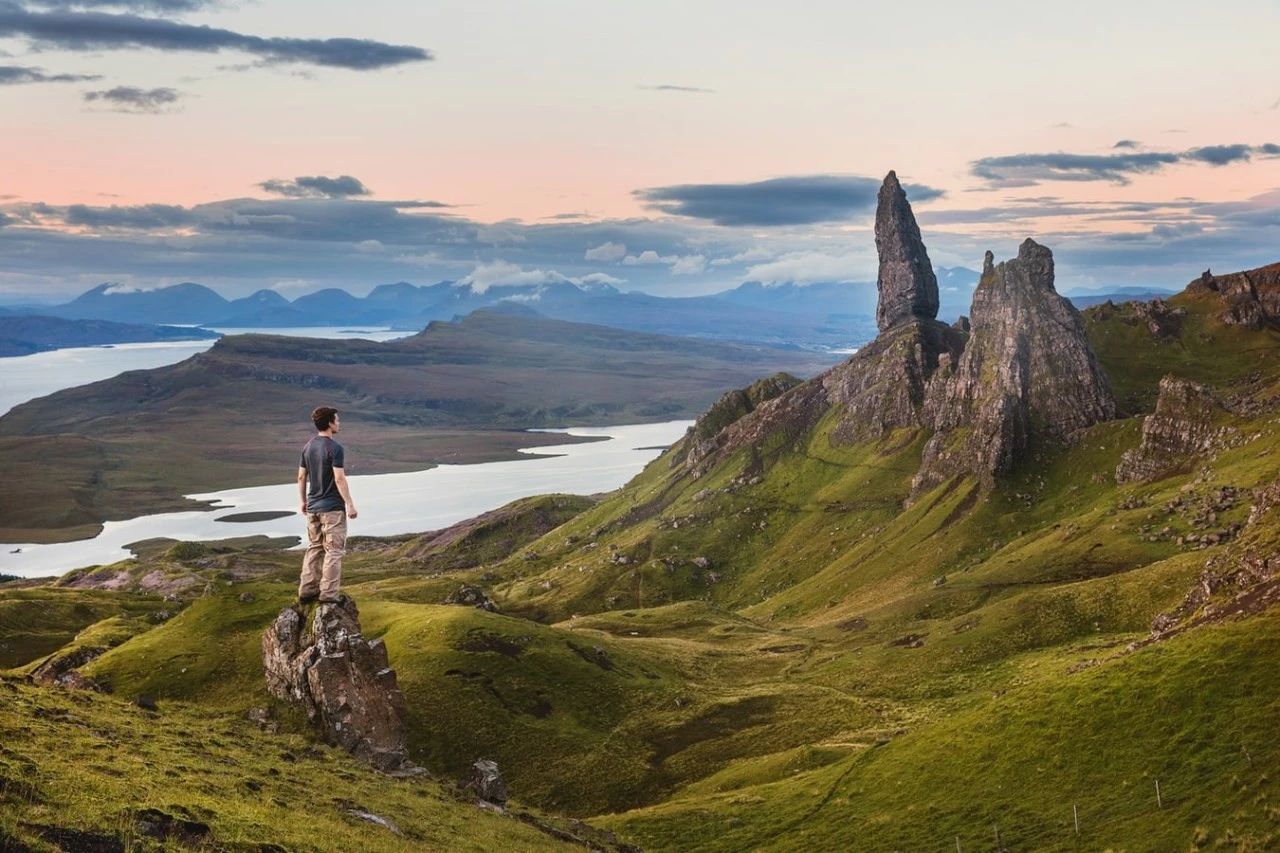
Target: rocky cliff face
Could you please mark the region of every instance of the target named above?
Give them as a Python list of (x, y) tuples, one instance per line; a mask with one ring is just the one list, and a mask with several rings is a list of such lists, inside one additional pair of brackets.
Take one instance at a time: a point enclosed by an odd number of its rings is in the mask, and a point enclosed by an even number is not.
[(337, 603), (319, 605), (309, 626), (302, 612), (292, 607), (282, 610), (261, 640), (268, 691), (275, 697), (300, 704), (329, 741), (345, 748), (360, 759), (384, 771), (403, 771), (413, 769), (408, 759), (404, 717), (404, 702), (382, 640), (367, 641), (362, 635), (356, 604), (344, 595)]
[(1054, 263), (1051, 251), (1027, 238), (1015, 258), (995, 266), (990, 251), (985, 257), (983, 274), (974, 295), (969, 339), (951, 375), (940, 373), (930, 387), (924, 415), (933, 432), (912, 489), (917, 495), (957, 473), (972, 472), (987, 482), (1009, 470), (1034, 441), (1068, 441), (1082, 429), (1116, 416), (1116, 406), (1105, 376), (1087, 340), (1078, 311), (1054, 289)]
[(935, 319), (939, 308), (939, 296), (936, 278), (910, 205), (894, 171), (889, 171), (879, 191), (875, 228), (875, 240), (879, 257), (877, 324), (881, 332), (912, 318)]
[(1155, 411), (1144, 419), (1140, 445), (1124, 453), (1116, 470), (1116, 482), (1151, 481), (1172, 473), (1185, 465), (1196, 455), (1214, 451), (1230, 436), (1231, 428), (1220, 423), (1220, 416), (1226, 413), (1216, 396), (1204, 385), (1170, 375), (1161, 379)]
[(1189, 284), (1186, 291), (1196, 294), (1214, 294), (1221, 298), (1224, 306), (1220, 318), (1223, 323), (1257, 328), (1280, 321), (1280, 263), (1256, 269), (1216, 276), (1207, 270), (1200, 277)]
[(681, 452), (673, 462), (683, 462), (697, 477), (704, 469), (708, 459), (716, 457), (726, 442), (730, 441), (730, 434), (727, 428), (761, 406), (800, 384), (801, 380), (789, 374), (779, 373), (760, 380), (745, 388), (728, 391), (697, 420), (686, 438)]
[(741, 447), (759, 447), (767, 438), (807, 433), (835, 406), (841, 414), (831, 433), (832, 443), (846, 445), (878, 438), (897, 428), (929, 429), (933, 432), (912, 490), (917, 495), (957, 474), (975, 474), (989, 486), (1038, 441), (1068, 441), (1082, 429), (1116, 416), (1116, 406), (1106, 378), (1086, 338), (1080, 316), (1070, 302), (1055, 292), (1053, 253), (1031, 240), (1024, 241), (1016, 258), (997, 265), (988, 252), (969, 318), (950, 326), (937, 321), (938, 289), (916, 221), (895, 174), (890, 172), (881, 188), (876, 218), (876, 242), (880, 257), (878, 320), (880, 335), (850, 359), (807, 382), (781, 391), (753, 408), (742, 402), (742, 391), (727, 396), (694, 428), (682, 456), (697, 477)]

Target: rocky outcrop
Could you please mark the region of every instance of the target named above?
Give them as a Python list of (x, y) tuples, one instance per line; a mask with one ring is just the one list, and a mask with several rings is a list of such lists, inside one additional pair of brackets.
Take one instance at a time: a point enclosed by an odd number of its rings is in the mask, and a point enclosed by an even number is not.
[(1216, 295), (1221, 301), (1223, 306), (1219, 318), (1223, 323), (1258, 328), (1280, 321), (1280, 263), (1251, 270), (1216, 276), (1207, 270), (1198, 278), (1188, 285), (1187, 292), (1191, 294)]
[(914, 318), (934, 320), (940, 307), (937, 280), (910, 205), (894, 171), (889, 171), (879, 191), (875, 227), (875, 241), (879, 258), (877, 324), (881, 332)]
[(408, 758), (404, 718), (404, 701), (393, 669), (389, 668), (386, 648), (381, 640), (367, 641), (362, 635), (355, 602), (344, 594), (337, 603), (319, 605), (309, 625), (302, 611), (292, 607), (282, 610), (262, 638), (263, 663), (269, 692), (278, 698), (300, 704), (330, 742), (346, 748), (358, 758), (386, 772), (413, 770)]
[(1033, 443), (1069, 441), (1084, 428), (1115, 417), (1116, 405), (1105, 376), (1087, 340), (1079, 312), (1054, 289), (1054, 264), (1051, 250), (1027, 238), (1015, 258), (995, 266), (991, 252), (986, 254), (983, 273), (974, 295), (969, 339), (950, 376), (940, 370), (928, 389), (924, 417), (934, 432), (924, 451), (921, 468), (913, 483), (913, 494), (919, 494), (960, 473), (974, 473), (989, 485), (996, 476), (1009, 472)]
[(31, 683), (60, 686), (72, 689), (80, 689), (97, 691), (101, 689), (97, 683), (80, 672), (79, 668), (92, 662), (107, 651), (106, 647), (98, 646), (83, 646), (67, 651), (60, 651), (50, 656), (30, 671), (27, 677)]
[(499, 611), (499, 607), (482, 587), (464, 583), (456, 590), (444, 598), (444, 604), (467, 606), (495, 613)]
[[(1038, 442), (1068, 442), (1084, 428), (1116, 416), (1116, 405), (1105, 376), (1087, 340), (1079, 312), (1055, 290), (1053, 253), (1031, 240), (1024, 241), (1016, 258), (997, 265), (988, 251), (970, 315), (951, 326), (937, 321), (938, 289), (914, 216), (894, 172), (889, 173), (880, 191), (875, 237), (880, 257), (878, 321), (881, 334), (845, 362), (752, 408), (737, 396), (727, 395), (694, 428), (677, 458), (697, 477), (745, 446), (753, 449), (745, 476), (759, 474), (761, 447), (784, 447), (808, 434), (834, 408), (839, 409), (829, 437), (834, 445), (847, 445), (880, 438), (897, 429), (925, 429), (933, 431), (911, 491), (916, 496), (957, 474), (974, 474), (989, 486)], [(1162, 323), (1167, 313), (1157, 308)]]
[(760, 380), (745, 388), (728, 391), (700, 417), (690, 429), (673, 459), (672, 464), (682, 464), (697, 477), (709, 467), (708, 462), (719, 459), (726, 444), (731, 442), (727, 429), (763, 405), (801, 384), (801, 380), (789, 374), (779, 373)]
[(1161, 380), (1155, 411), (1144, 418), (1140, 445), (1123, 453), (1114, 475), (1119, 483), (1153, 481), (1183, 468), (1194, 456), (1216, 450), (1235, 430), (1221, 423), (1226, 411), (1211, 390), (1203, 385), (1168, 374)]
[(961, 330), (931, 319), (912, 319), (884, 332), (845, 363), (821, 377), (828, 403), (843, 406), (839, 422), (832, 431), (832, 442), (845, 445), (880, 437), (892, 429), (924, 426), (923, 407), (931, 379), (940, 367), (946, 372), (964, 349), (966, 336)]

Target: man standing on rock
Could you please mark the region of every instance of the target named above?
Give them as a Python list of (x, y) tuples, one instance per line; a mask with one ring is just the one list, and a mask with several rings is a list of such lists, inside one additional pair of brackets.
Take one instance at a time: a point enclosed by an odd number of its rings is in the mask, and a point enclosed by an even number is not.
[(299, 602), (305, 604), (318, 600), (322, 603), (337, 602), (341, 580), (341, 566), (347, 534), (347, 518), (357, 518), (358, 512), (350, 493), (344, 467), (344, 448), (333, 439), (340, 429), (339, 413), (333, 407), (321, 406), (312, 411), (312, 420), (318, 432), (303, 448), (297, 478), (299, 489), (301, 511), (307, 522), (308, 546), (305, 552), (298, 595)]

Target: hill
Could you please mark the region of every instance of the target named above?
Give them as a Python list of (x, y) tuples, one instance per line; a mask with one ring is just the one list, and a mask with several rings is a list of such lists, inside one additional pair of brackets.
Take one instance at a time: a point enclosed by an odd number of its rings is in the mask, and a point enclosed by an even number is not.
[(0, 317), (0, 357), (26, 355), (38, 352), (68, 347), (97, 346), (107, 344), (168, 341), (202, 340), (219, 337), (219, 333), (199, 328), (161, 326), (89, 320), (68, 320), (52, 317), (16, 315)]
[(325, 401), (342, 409), (348, 433), (357, 438), (359, 473), (420, 470), (436, 463), (516, 458), (513, 448), (566, 440), (560, 435), (529, 435), (528, 428), (673, 420), (696, 413), (727, 388), (778, 369), (809, 375), (827, 363), (813, 354), (650, 335), (553, 320), (513, 307), (500, 311), (479, 311), (455, 323), (434, 322), (418, 335), (387, 343), (251, 335), (222, 338), (208, 351), (170, 367), (129, 373), (22, 404), (0, 418), (0, 451), (11, 463), (12, 486), (0, 499), (5, 521), (0, 540), (21, 542), (90, 536), (103, 520), (187, 506), (181, 495), (212, 489), (288, 481), (296, 465), (296, 450), (309, 434), (308, 413)]

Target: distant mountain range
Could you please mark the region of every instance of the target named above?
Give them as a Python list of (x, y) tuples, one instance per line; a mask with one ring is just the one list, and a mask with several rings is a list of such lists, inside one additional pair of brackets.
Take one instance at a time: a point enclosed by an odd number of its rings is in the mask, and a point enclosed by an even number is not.
[[(841, 348), (860, 343), (874, 336), (875, 283), (832, 283), (768, 285), (752, 282), (709, 296), (669, 297), (620, 290), (608, 285), (576, 285), (566, 282), (531, 285), (500, 285), (481, 290), (468, 285), (445, 281), (425, 286), (402, 282), (380, 285), (362, 298), (333, 287), (290, 299), (271, 289), (230, 301), (206, 286), (188, 282), (151, 290), (138, 290), (105, 283), (62, 305), (12, 307), (3, 313), (155, 324), (191, 324), (227, 328), (373, 325), (418, 331), (434, 320), (447, 320), (506, 302), (525, 305), (550, 318), (651, 333), (813, 349)], [(944, 296), (944, 314), (965, 312), (978, 273), (962, 268), (939, 272), (957, 280), (951, 301)]]
[[(231, 301), (204, 285), (188, 282), (151, 290), (139, 290), (111, 284), (100, 284), (64, 305), (0, 308), (0, 316), (40, 315), (71, 319), (153, 324), (192, 324), (223, 328), (254, 328), (371, 325), (418, 331), (434, 320), (449, 320), (479, 309), (504, 304), (526, 305), (545, 317), (649, 333), (818, 350), (855, 346), (875, 337), (875, 283), (764, 284), (752, 281), (710, 296), (664, 297), (602, 285), (577, 285), (567, 282), (526, 285), (501, 285), (479, 290), (468, 284), (445, 281), (426, 286), (402, 282), (380, 285), (362, 298), (333, 287), (288, 299), (276, 291), (266, 289)], [(948, 321), (968, 312), (979, 272), (965, 267), (938, 267), (939, 318)], [(1067, 295), (1079, 309), (1103, 302), (1153, 298), (1167, 293), (1148, 288), (1118, 288), (1112, 291), (1080, 291)]]
[(99, 320), (72, 320), (54, 317), (5, 314), (0, 317), (0, 357), (20, 356), (65, 347), (144, 342), (202, 340), (220, 337), (219, 333), (200, 328), (147, 325)]
[(1110, 291), (1077, 291), (1073, 293), (1066, 294), (1076, 307), (1081, 309), (1102, 304), (1108, 301), (1119, 303), (1129, 301), (1147, 301), (1157, 298), (1167, 298), (1175, 294), (1169, 291), (1157, 289), (1136, 287), (1121, 287)]

